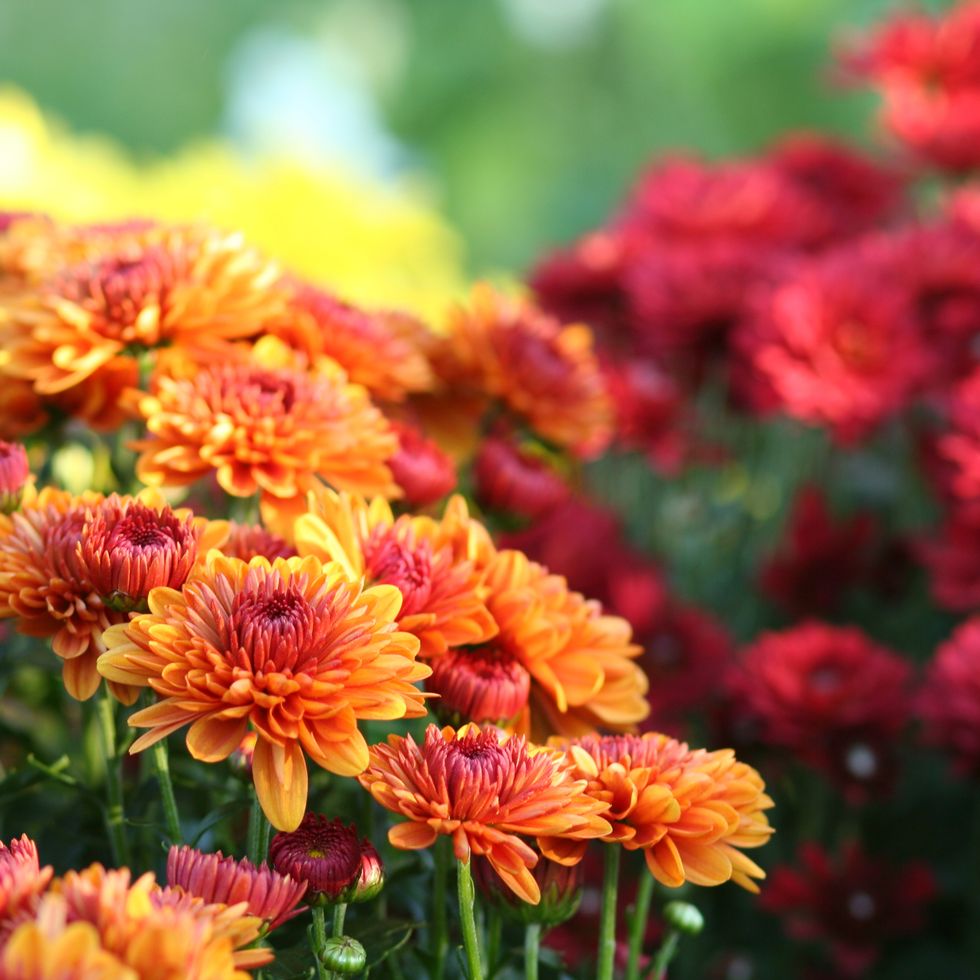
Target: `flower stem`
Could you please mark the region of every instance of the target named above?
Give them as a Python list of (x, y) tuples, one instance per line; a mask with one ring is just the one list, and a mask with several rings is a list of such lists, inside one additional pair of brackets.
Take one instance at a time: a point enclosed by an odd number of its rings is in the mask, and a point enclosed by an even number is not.
[(324, 907), (315, 904), (312, 908), (312, 942), (318, 980), (326, 980), (328, 973), (323, 963), (322, 958), (327, 939), (326, 932)]
[(334, 906), (333, 919), (332, 925), (333, 929), (332, 936), (339, 937), (343, 935), (345, 918), (347, 907), (347, 903), (339, 903)]
[(620, 847), (615, 844), (606, 845), (599, 939), (597, 970), (597, 980), (613, 980), (616, 943), (616, 911), (620, 858)]
[(181, 844), (182, 836), (177, 805), (170, 773), (168, 748), (166, 739), (162, 739), (153, 745), (153, 760), (161, 797), (167, 831), (172, 844)]
[(253, 795), (248, 827), (247, 848), (247, 854), (250, 861), (257, 866), (266, 859), (268, 848), (270, 832), (270, 825), (259, 803), (257, 795)]
[(638, 886), (632, 918), (630, 924), (629, 949), (627, 971), (627, 980), (639, 980), (640, 974), (639, 963), (644, 940), (654, 886), (655, 878), (644, 869), (641, 873), (641, 878)]
[(121, 760), (118, 755), (117, 747), (115, 713), (115, 701), (105, 684), (98, 702), (97, 709), (105, 766), (107, 802), (105, 816), (107, 832), (109, 837), (114, 862), (117, 867), (128, 866), (129, 862), (128, 844), (125, 832), (125, 819), (121, 767)]
[(448, 841), (441, 838), (436, 842), (434, 849), (433, 911), (431, 937), (432, 973), (433, 980), (443, 980), (445, 964), (448, 948), (448, 933), (446, 897), (449, 862)]
[(652, 962), (651, 968), (647, 976), (649, 980), (666, 980), (667, 969), (677, 949), (680, 933), (669, 928), (659, 949)]
[(525, 960), (525, 972), (526, 980), (538, 980), (539, 973), (538, 968), (541, 924), (527, 924), (525, 931), (525, 944), (524, 948)]
[(480, 951), (475, 919), (475, 891), (470, 862), (457, 861), (457, 879), (460, 923), (463, 936), (463, 942), (469, 980), (483, 980), (483, 973), (480, 956)]

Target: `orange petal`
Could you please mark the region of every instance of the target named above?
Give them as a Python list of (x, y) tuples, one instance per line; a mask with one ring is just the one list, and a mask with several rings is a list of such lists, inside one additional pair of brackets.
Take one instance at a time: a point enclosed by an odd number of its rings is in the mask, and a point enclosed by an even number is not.
[(219, 719), (214, 717), (200, 718), (192, 724), (187, 732), (186, 743), (192, 757), (203, 762), (219, 762), (227, 758), (240, 744), (247, 730), (247, 722), (246, 718), (234, 719)]
[(424, 823), (409, 821), (390, 828), (388, 835), (389, 842), (396, 848), (409, 850), (424, 849), (435, 843), (438, 835), (432, 827)]
[(308, 790), (308, 779), (306, 763), (301, 746), (296, 742), (290, 742), (283, 746), (276, 745), (260, 736), (257, 741), (253, 758), (253, 778), (258, 799), (264, 813), (275, 828), (282, 831), (291, 832), (299, 826), (305, 813)]

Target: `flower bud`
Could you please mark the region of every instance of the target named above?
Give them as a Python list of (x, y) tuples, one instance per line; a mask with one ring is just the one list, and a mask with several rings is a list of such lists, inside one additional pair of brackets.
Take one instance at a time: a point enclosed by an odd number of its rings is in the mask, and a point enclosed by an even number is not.
[(671, 901), (664, 906), (663, 917), (668, 926), (680, 933), (687, 935), (696, 936), (701, 932), (704, 924), (704, 919), (698, 908), (689, 903), (681, 901)]
[(439, 500), (450, 492), (456, 485), (456, 473), (452, 460), (437, 444), (415, 427), (399, 421), (392, 421), (391, 425), (398, 438), (398, 449), (394, 456), (388, 460), (388, 465), (396, 482), (404, 493), (405, 502), (414, 507), (421, 507)]
[(6, 442), (0, 439), (0, 512), (8, 515), (19, 507), (25, 486), (30, 478), (30, 470), (26, 451), (23, 444)]
[(517, 445), (509, 438), (490, 436), (484, 440), (477, 455), (473, 469), (476, 498), (481, 505), (492, 510), (532, 519), (542, 515), (569, 497), (570, 489), (556, 469), (551, 465), (543, 451)]
[(506, 727), (520, 716), (527, 707), (530, 691), (530, 675), (514, 656), (491, 644), (485, 647), (470, 650), (454, 649), (434, 658), (431, 663), (433, 673), (426, 681), (426, 689), (441, 696), (432, 705), (436, 714), (448, 724), (457, 726), (470, 721), (478, 724), (491, 723)]
[(324, 946), (321, 957), (321, 961), (326, 968), (342, 975), (355, 975), (363, 970), (366, 964), (366, 954), (362, 945), (354, 938), (348, 936), (330, 937)]
[(364, 902), (372, 900), (380, 893), (384, 885), (384, 866), (378, 853), (372, 844), (366, 839), (361, 841), (361, 874), (348, 901), (355, 902)]

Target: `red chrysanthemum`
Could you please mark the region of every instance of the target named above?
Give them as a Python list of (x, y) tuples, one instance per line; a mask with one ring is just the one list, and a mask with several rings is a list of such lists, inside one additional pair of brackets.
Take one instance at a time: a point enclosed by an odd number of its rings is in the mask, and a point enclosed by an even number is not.
[(257, 867), (247, 860), (224, 857), (220, 851), (209, 855), (185, 845), (171, 847), (167, 860), (167, 884), (172, 888), (177, 888), (210, 904), (236, 905), (240, 902), (246, 903), (247, 913), (262, 920), (266, 931), (270, 931), (302, 912), (297, 906), (306, 891), (306, 882), (279, 871), (273, 871), (264, 863)]
[(924, 684), (919, 695), (918, 710), (925, 723), (925, 736), (928, 741), (948, 751), (962, 770), (973, 774), (980, 773), (980, 618), (975, 617), (965, 621), (937, 651), (928, 668)]
[(419, 427), (393, 419), (391, 426), (398, 440), (398, 450), (387, 461), (395, 482), (402, 491), (405, 503), (412, 507), (422, 507), (436, 502), (449, 494), (456, 486), (457, 480), (456, 471), (452, 458), (440, 448), (435, 441), (425, 436)]
[(956, 171), (970, 170), (980, 164), (980, 4), (966, 2), (955, 6), (944, 16), (935, 18), (923, 13), (900, 13), (877, 28), (867, 39), (853, 43), (843, 58), (846, 69), (856, 79), (866, 80), (879, 89), (883, 102), (881, 115), (884, 126), (921, 158), (940, 168)]
[(937, 440), (937, 454), (950, 465), (949, 487), (953, 494), (961, 500), (973, 503), (980, 500), (980, 367), (961, 381), (954, 389), (949, 399), (949, 431)]
[(474, 494), (481, 507), (508, 515), (533, 519), (550, 511), (565, 500), (572, 491), (544, 450), (536, 452), (533, 444), (518, 445), (511, 436), (493, 435), (483, 439), (473, 464)]
[(295, 549), (279, 535), (258, 524), (241, 524), (233, 521), (228, 523), (229, 530), (227, 540), (219, 547), (224, 555), (248, 562), (255, 557), (261, 556), (271, 561), (277, 558), (288, 558), (296, 555)]
[(308, 899), (331, 903), (356, 901), (362, 884), (374, 884), (364, 881), (365, 873), (377, 878), (380, 867), (377, 852), (367, 839), (360, 839), (355, 825), (346, 825), (339, 818), (329, 819), (324, 815), (308, 812), (297, 830), (275, 834), (270, 844), (269, 851), (270, 861), (277, 871), (306, 884)]
[(931, 593), (935, 602), (943, 608), (959, 612), (980, 609), (980, 508), (970, 505), (954, 508), (940, 527), (921, 539), (914, 550), (929, 572)]
[(785, 747), (806, 761), (835, 777), (853, 794), (861, 796), (888, 776), (895, 740), (907, 723), (910, 706), (909, 688), (910, 666), (895, 653), (873, 642), (857, 628), (832, 626), (816, 621), (810, 621), (782, 631), (762, 634), (745, 652), (731, 679), (731, 691), (741, 710), (760, 724), (762, 739), (772, 745)]
[(927, 905), (937, 893), (935, 879), (928, 867), (919, 861), (905, 864), (871, 858), (855, 843), (848, 844), (836, 855), (832, 855), (815, 843), (804, 843), (800, 849), (797, 867), (779, 866), (772, 871), (761, 901), (763, 907), (778, 915), (788, 933), (798, 940), (826, 943), (836, 971), (834, 975), (844, 980), (867, 976), (887, 941), (912, 934), (923, 927)]
[(795, 616), (828, 614), (833, 611), (847, 591), (864, 579), (870, 570), (870, 546), (875, 524), (870, 514), (859, 514), (845, 521), (833, 522), (823, 493), (816, 486), (806, 486), (798, 494), (793, 504), (783, 539), (776, 552), (763, 566), (760, 572), (760, 585), (763, 592), (787, 612)]
[(895, 280), (889, 257), (873, 242), (848, 247), (803, 265), (795, 273), (758, 300), (735, 340), (740, 354), (770, 392), (770, 399), (789, 415), (809, 423), (827, 426), (840, 441), (852, 442), (868, 434), (875, 426), (904, 409), (936, 371), (934, 352), (922, 342), (907, 286)]

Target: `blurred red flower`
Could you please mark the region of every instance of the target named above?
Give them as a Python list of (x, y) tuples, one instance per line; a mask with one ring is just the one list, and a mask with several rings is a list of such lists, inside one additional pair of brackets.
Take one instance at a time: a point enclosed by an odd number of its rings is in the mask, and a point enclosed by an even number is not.
[(799, 940), (816, 940), (827, 945), (836, 970), (834, 975), (840, 979), (864, 977), (877, 959), (883, 945), (888, 941), (922, 928), (926, 907), (935, 895), (936, 887), (932, 872), (921, 861), (900, 865), (871, 858), (855, 843), (848, 844), (837, 854), (828, 853), (815, 843), (804, 843), (800, 849), (798, 867), (780, 866), (772, 871), (760, 901), (763, 907), (780, 916), (789, 935)]
[(885, 789), (890, 781), (895, 740), (905, 726), (910, 711), (909, 683), (910, 667), (897, 654), (871, 641), (861, 630), (853, 627), (836, 627), (817, 621), (808, 621), (780, 632), (765, 632), (750, 645), (729, 678), (730, 692), (739, 709), (758, 724), (763, 742), (785, 748), (834, 779), (850, 798), (861, 800), (871, 791)]
[(918, 699), (918, 710), (924, 722), (926, 740), (949, 751), (961, 769), (974, 774), (980, 773), (980, 618), (974, 617), (964, 622), (937, 651), (927, 670), (926, 677)]

